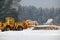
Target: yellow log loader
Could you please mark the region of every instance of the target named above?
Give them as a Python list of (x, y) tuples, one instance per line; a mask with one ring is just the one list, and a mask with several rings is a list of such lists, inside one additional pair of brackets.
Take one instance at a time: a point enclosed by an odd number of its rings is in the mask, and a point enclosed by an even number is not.
[[(15, 22), (14, 18), (12, 17), (7, 17), (5, 23), (1, 22), (0, 23), (0, 30), (5, 31), (7, 31), (14, 30), (12, 31), (17, 30), (21, 30), (25, 29), (30, 28), (32, 23), (35, 23), (33, 22), (34, 21), (28, 20), (21, 22)], [(34, 25), (37, 23), (33, 24)]]

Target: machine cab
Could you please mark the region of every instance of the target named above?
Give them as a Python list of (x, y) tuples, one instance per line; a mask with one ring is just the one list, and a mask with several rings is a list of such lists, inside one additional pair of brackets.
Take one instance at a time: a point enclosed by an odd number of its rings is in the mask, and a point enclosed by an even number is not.
[(10, 17), (7, 17), (6, 20), (7, 24), (10, 25), (12, 24), (13, 25), (15, 21), (14, 18)]

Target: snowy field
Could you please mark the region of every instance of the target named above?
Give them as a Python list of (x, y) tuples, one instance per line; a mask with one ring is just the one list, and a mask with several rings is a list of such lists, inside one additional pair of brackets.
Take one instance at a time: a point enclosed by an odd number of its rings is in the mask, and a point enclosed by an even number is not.
[(0, 40), (60, 40), (60, 30), (25, 30), (21, 31), (10, 31), (0, 32)]

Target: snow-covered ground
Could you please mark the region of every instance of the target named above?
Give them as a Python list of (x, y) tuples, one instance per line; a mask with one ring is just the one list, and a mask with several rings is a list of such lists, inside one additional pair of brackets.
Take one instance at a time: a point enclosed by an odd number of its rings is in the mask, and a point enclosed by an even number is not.
[(60, 40), (60, 30), (25, 30), (21, 31), (12, 31), (0, 32), (0, 40)]

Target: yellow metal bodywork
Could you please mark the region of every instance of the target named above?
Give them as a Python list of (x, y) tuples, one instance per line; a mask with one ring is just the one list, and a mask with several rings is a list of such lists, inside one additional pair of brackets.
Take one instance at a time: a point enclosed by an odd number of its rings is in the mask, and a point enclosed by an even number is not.
[[(0, 26), (2, 27), (7, 27), (5, 26), (10, 25), (10, 27), (16, 27), (20, 26), (24, 27), (23, 24), (23, 22), (15, 22), (14, 18), (10, 17), (8, 17), (7, 16), (6, 21), (7, 22), (3, 23), (0, 22)], [(3, 24), (3, 26), (1, 25)]]
[[(17, 28), (18, 26), (22, 26), (21, 27), (26, 29), (31, 27), (32, 26), (28, 26), (34, 21), (28, 20), (21, 22), (15, 22), (14, 18), (10, 17), (7, 17), (5, 23), (0, 22), (0, 30), (2, 26), (2, 28), (3, 28), (7, 26), (8, 25), (12, 28)], [(30, 22), (31, 22), (31, 23), (30, 24)]]
[(2, 28), (2, 22), (0, 22), (0, 31)]

